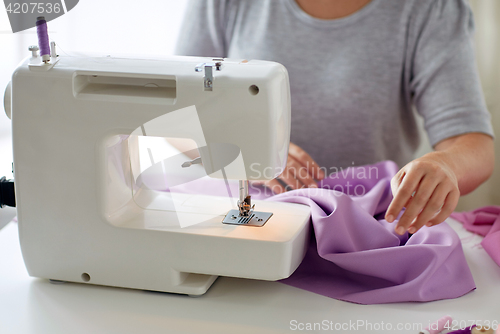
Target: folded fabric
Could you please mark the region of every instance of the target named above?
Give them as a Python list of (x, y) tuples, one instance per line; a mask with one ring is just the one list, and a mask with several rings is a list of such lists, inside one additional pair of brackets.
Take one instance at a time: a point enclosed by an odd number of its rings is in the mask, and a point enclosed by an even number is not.
[(464, 256), (459, 237), (446, 222), (433, 227), (424, 227), (409, 238), (407, 234), (401, 237), (394, 232), (395, 223), (388, 223), (383, 217), (392, 197), (389, 181), (399, 168), (392, 162), (382, 162), (371, 166), (352, 167), (331, 175), (319, 184), (321, 189), (299, 189), (272, 197), (268, 200), (281, 201), (309, 205), (311, 209), (311, 219), (314, 233), (308, 252), (298, 269), (288, 278), (280, 282), (333, 298), (363, 304), (416, 301), (427, 301), (459, 297), (474, 289), (475, 285), (471, 273)]
[(463, 223), (464, 226), (467, 230), (485, 237), (482, 241), (481, 244), (484, 249), (495, 262), (500, 266), (500, 206), (487, 206), (468, 212), (454, 212), (451, 217)]
[[(459, 237), (446, 222), (430, 228), (424, 227), (409, 238), (407, 234), (400, 236), (394, 232), (395, 223), (388, 223), (384, 218), (385, 212), (392, 199), (390, 180), (399, 169), (395, 163), (387, 161), (373, 165), (347, 168), (329, 176), (318, 184), (319, 188), (309, 188), (290, 191), (279, 195), (274, 195), (262, 187), (250, 186), (250, 194), (254, 198), (302, 204), (310, 206), (313, 231), (309, 248), (302, 263), (290, 277), (281, 281), (282, 283), (336, 299), (363, 304), (417, 301), (429, 301), (459, 297), (476, 288), (469, 268), (466, 262)], [(222, 180), (209, 179), (190, 186), (189, 192), (228, 196), (228, 188)], [(229, 184), (230, 192), (237, 194), (236, 184)]]

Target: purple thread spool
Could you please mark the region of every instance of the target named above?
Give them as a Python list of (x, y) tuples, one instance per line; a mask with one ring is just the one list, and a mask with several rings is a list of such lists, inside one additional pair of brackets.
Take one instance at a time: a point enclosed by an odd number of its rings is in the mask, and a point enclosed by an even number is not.
[(43, 62), (48, 62), (50, 59), (50, 47), (48, 34), (47, 29), (47, 24), (45, 18), (42, 16), (37, 18), (36, 24), (38, 40), (40, 51), (40, 56), (41, 54)]

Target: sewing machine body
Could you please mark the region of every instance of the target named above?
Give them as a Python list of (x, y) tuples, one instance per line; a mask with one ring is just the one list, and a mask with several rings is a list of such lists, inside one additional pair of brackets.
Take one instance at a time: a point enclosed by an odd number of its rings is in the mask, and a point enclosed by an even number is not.
[[(200, 152), (206, 174), (215, 179), (246, 180), (274, 178), (286, 162), (290, 125), (290, 107), (288, 79), (285, 68), (274, 62), (224, 60), (221, 71), (214, 70), (210, 90), (204, 77), (195, 67), (201, 63), (211, 63), (213, 59), (184, 57), (161, 60), (63, 57), (50, 66), (30, 65), (29, 58), (19, 65), (12, 78), (11, 99), (15, 182), (21, 248), (28, 272), (32, 276), (56, 280), (199, 295), (205, 293), (218, 275), (278, 281), (291, 275), (303, 259), (309, 239), (309, 208), (301, 205), (263, 201), (254, 201), (258, 210), (272, 212), (272, 216), (262, 228), (221, 224), (227, 211), (235, 208), (235, 203), (226, 196), (181, 193), (173, 200), (166, 193), (140, 182), (138, 174), (149, 168), (139, 168), (137, 152), (144, 137), (191, 138), (200, 147), (220, 143), (229, 143), (239, 148), (238, 163), (229, 164), (223, 173), (210, 162), (210, 153)], [(199, 118), (203, 136), (184, 120), (183, 113)], [(158, 126), (149, 126), (150, 122), (168, 114), (172, 116)], [(258, 174), (267, 168), (273, 173)]]

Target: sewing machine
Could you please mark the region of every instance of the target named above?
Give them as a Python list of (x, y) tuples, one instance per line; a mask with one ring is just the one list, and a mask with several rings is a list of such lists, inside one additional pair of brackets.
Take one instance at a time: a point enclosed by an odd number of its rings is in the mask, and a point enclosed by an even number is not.
[[(66, 281), (195, 295), (204, 294), (219, 275), (264, 280), (279, 280), (291, 275), (303, 259), (309, 240), (309, 207), (297, 204), (252, 200), (248, 190), (248, 181), (274, 179), (286, 164), (290, 130), (290, 102), (288, 76), (284, 66), (273, 62), (211, 58), (177, 57), (156, 60), (106, 57), (58, 57), (54, 51), (50, 61), (40, 61), (36, 48), (30, 48), (34, 55), (21, 63), (14, 73), (5, 94), (5, 108), (12, 121), (15, 186), (21, 249), (30, 276), (50, 279), (55, 282)], [(188, 152), (182, 151), (171, 141), (186, 140), (197, 148)], [(186, 186), (194, 182), (207, 182), (201, 193), (186, 191)], [(224, 193), (211, 194), (215, 180)]]

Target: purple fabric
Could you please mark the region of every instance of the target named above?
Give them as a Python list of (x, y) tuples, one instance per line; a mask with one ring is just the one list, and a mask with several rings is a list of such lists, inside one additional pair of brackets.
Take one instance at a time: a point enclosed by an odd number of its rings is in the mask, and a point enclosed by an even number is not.
[[(392, 162), (382, 162), (371, 166), (353, 167), (332, 175), (321, 182), (319, 186), (327, 189), (301, 189), (274, 196), (270, 200), (304, 204), (311, 207), (311, 217), (314, 233), (309, 249), (301, 265), (290, 277), (282, 281), (283, 283), (333, 298), (363, 304), (370, 304), (413, 301), (427, 301), (459, 297), (476, 288), (469, 268), (466, 262), (458, 235), (445, 222), (430, 228), (424, 227), (410, 238), (406, 235), (398, 236), (394, 231), (395, 223), (387, 223), (383, 217), (392, 197), (389, 181), (399, 168)], [(371, 167), (377, 171), (377, 175), (368, 175), (367, 170)], [(366, 192), (356, 197), (356, 186), (358, 190), (363, 188)]]
[(467, 230), (485, 237), (481, 243), (482, 246), (494, 261), (500, 266), (500, 206), (487, 206), (468, 212), (456, 212), (451, 215), (451, 217), (463, 223), (464, 226)]
[[(459, 297), (476, 288), (464, 256), (459, 237), (446, 222), (430, 228), (424, 227), (409, 238), (407, 234), (400, 236), (394, 232), (395, 223), (385, 222), (384, 214), (392, 198), (390, 180), (398, 170), (397, 164), (387, 161), (373, 165), (348, 168), (330, 176), (321, 182), (318, 189), (311, 188), (296, 190), (273, 196), (269, 189), (252, 185), (249, 190), (253, 198), (302, 204), (310, 206), (313, 231), (309, 248), (303, 261), (296, 271), (282, 283), (336, 299), (363, 304), (371, 304), (414, 301), (429, 301)], [(228, 196), (227, 188), (222, 180), (204, 179), (189, 185), (189, 192)], [(238, 194), (237, 186), (233, 183), (230, 188), (234, 197)]]

